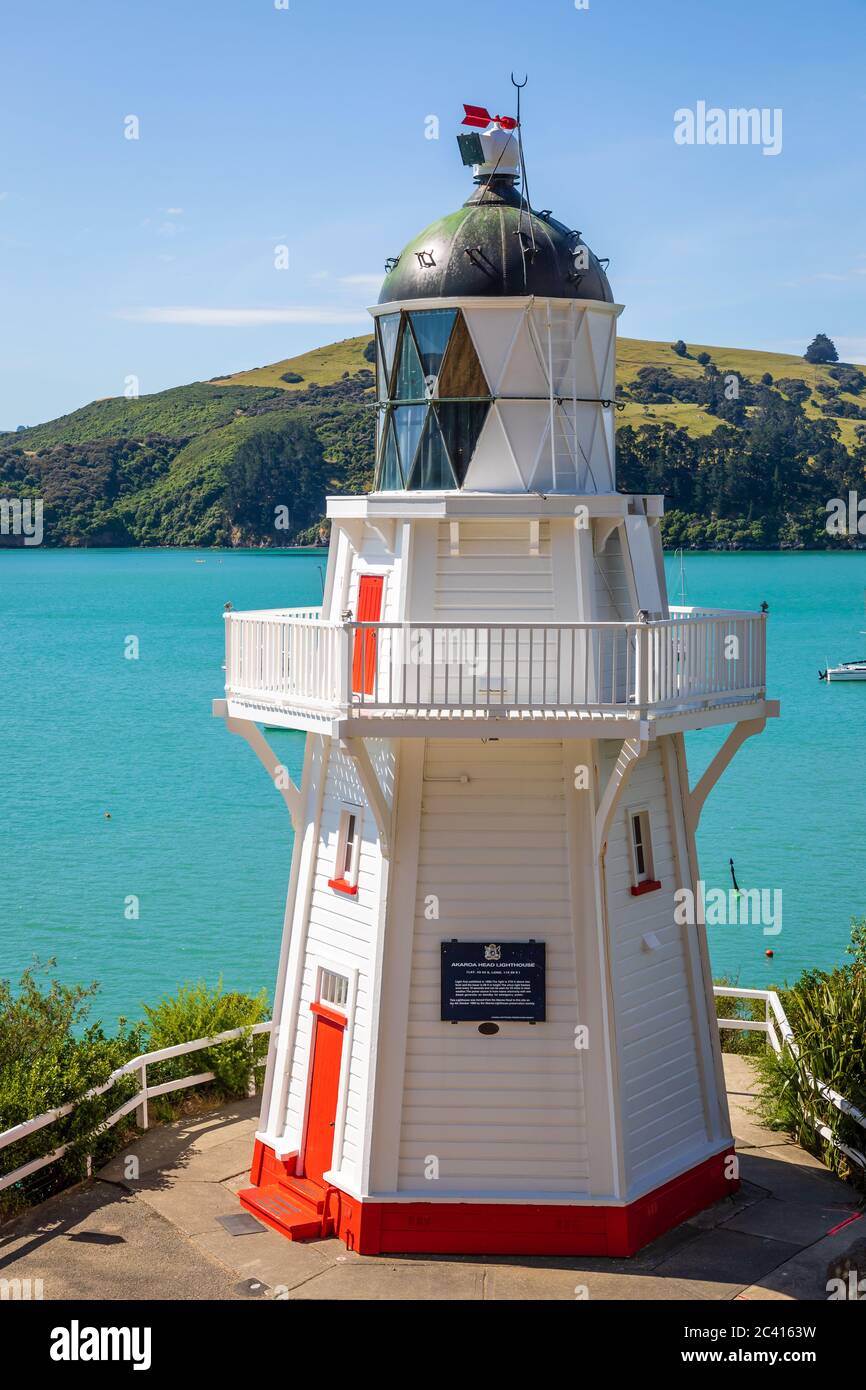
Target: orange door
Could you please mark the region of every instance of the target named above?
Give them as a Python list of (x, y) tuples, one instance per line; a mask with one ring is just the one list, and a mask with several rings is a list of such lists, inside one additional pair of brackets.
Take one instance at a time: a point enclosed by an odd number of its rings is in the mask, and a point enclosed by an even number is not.
[[(374, 689), (376, 666), (377, 638), (375, 631), (367, 629), (356, 630), (353, 657), (353, 674), (352, 687), (354, 693), (372, 694)], [(362, 575), (359, 580), (357, 622), (379, 623), (381, 615), (384, 579), (382, 575)]]
[(343, 1041), (344, 1026), (317, 1012), (314, 1017), (314, 1044), (307, 1130), (304, 1155), (304, 1169), (306, 1177), (318, 1183), (322, 1182), (323, 1173), (330, 1168), (332, 1160)]

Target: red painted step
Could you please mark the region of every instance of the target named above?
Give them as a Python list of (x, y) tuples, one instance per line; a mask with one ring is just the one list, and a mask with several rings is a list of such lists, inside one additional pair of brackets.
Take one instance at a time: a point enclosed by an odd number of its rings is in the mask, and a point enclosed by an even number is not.
[(278, 1185), (286, 1192), (290, 1199), (294, 1199), (302, 1206), (309, 1206), (319, 1215), (324, 1209), (325, 1191), (321, 1185), (312, 1180), (292, 1175), (278, 1180)]
[(283, 1185), (274, 1184), (244, 1189), (238, 1193), (241, 1204), (255, 1216), (290, 1239), (300, 1241), (322, 1238), (322, 1218), (303, 1198), (295, 1199)]

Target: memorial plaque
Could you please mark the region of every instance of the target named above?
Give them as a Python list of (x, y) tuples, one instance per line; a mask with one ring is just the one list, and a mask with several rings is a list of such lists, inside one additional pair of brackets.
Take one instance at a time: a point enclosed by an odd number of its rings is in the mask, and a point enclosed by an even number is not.
[(451, 941), (441, 942), (441, 1020), (450, 1022), (521, 1021), (533, 1023), (545, 1021), (545, 943), (536, 941), (489, 943)]

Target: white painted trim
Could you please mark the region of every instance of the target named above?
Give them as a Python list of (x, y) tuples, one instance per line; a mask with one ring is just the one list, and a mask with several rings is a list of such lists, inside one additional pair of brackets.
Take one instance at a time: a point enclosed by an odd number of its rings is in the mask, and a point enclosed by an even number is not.
[(372, 1136), (369, 1183), (372, 1187), (389, 1189), (397, 1186), (415, 923), (414, 916), (417, 888), (423, 793), (423, 775), (426, 747), (424, 740), (401, 743), (395, 788), (395, 847), (393, 876), (390, 885), (388, 914), (385, 919), (380, 994), (377, 1004), (376, 1027), (379, 1039), (373, 1076)]
[(600, 856), (604, 853), (611, 823), (617, 807), (631, 777), (635, 763), (647, 754), (649, 733), (645, 721), (640, 721), (638, 736), (627, 738), (623, 742), (598, 806), (595, 824), (595, 839), (596, 851)]
[[(617, 1191), (616, 1151), (619, 1142), (617, 1105), (611, 1047), (606, 955), (599, 891), (599, 867), (593, 852), (595, 805), (594, 751), (592, 741), (562, 741), (566, 826), (576, 984), (577, 1024), (585, 1024), (589, 1030), (589, 1049), (574, 1054), (581, 1059), (581, 1076), (586, 1127), (584, 1137), (587, 1146), (590, 1194)], [(575, 788), (575, 770), (579, 765), (589, 767), (590, 783), (586, 789)]]
[[(373, 318), (397, 312), (403, 309), (409, 311), (430, 308), (467, 308), (475, 310), (493, 310), (507, 308), (530, 308), (534, 305), (555, 304), (568, 308), (575, 301), (573, 295), (566, 298), (527, 296), (472, 296), (458, 297), (452, 296), (439, 298), (432, 297), (401, 301), (391, 301), (368, 307), (368, 311)], [(626, 306), (601, 300), (579, 300), (582, 307), (618, 318)]]
[(376, 822), (379, 838), (379, 845), (383, 858), (388, 858), (390, 854), (391, 812), (386, 796), (370, 759), (365, 738), (356, 736), (350, 736), (341, 738), (340, 744), (341, 750), (352, 760)]
[[(349, 967), (343, 962), (320, 958), (316, 965), (315, 999), (336, 1012), (345, 1012), (346, 1024), (343, 1034), (340, 1072), (331, 1163), (333, 1167), (340, 1167), (343, 1160), (343, 1149), (351, 1070), (351, 1061), (354, 1035), (359, 973), (358, 967)], [(344, 1009), (320, 999), (322, 975), (325, 970), (348, 979), (348, 998)], [(312, 1067), (309, 1068), (308, 1090), (312, 1080)], [(306, 1132), (306, 1106), (304, 1128)]]
[(268, 773), (275, 788), (281, 795), (288, 808), (293, 828), (297, 832), (302, 826), (302, 799), (300, 789), (291, 778), (286, 767), (278, 758), (254, 721), (236, 718), (228, 714), (228, 705), (226, 699), (215, 699), (212, 703), (212, 717), (222, 718), (229, 732), (242, 738), (246, 741)]
[[(310, 910), (318, 852), (321, 817), (326, 785), (331, 741), (317, 736), (312, 753), (305, 825), (290, 933), (290, 953), (286, 975), (288, 988), (285, 1005), (281, 1015), (286, 1021), (280, 1040), (281, 1053), (275, 1066), (275, 1084), (267, 1130), (286, 1134), (288, 1119), (287, 1113), (292, 1061), (299, 1022), (299, 1012), (310, 920)], [(287, 1145), (287, 1152), (299, 1147), (299, 1141), (291, 1140)], [(284, 930), (289, 930), (288, 921)]]

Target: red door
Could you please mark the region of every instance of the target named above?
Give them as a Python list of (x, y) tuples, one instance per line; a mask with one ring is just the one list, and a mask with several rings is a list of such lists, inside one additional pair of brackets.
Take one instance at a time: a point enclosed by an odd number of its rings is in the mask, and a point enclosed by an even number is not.
[(323, 1173), (331, 1167), (343, 1043), (344, 1023), (336, 1021), (317, 1008), (314, 1017), (314, 1036), (308, 1119), (304, 1155), (304, 1169), (306, 1177), (318, 1183), (322, 1182)]
[[(354, 693), (372, 694), (374, 689), (376, 666), (377, 637), (374, 630), (362, 629), (355, 634), (352, 687)], [(362, 575), (359, 580), (357, 622), (376, 622), (380, 621), (383, 595), (384, 575)]]

